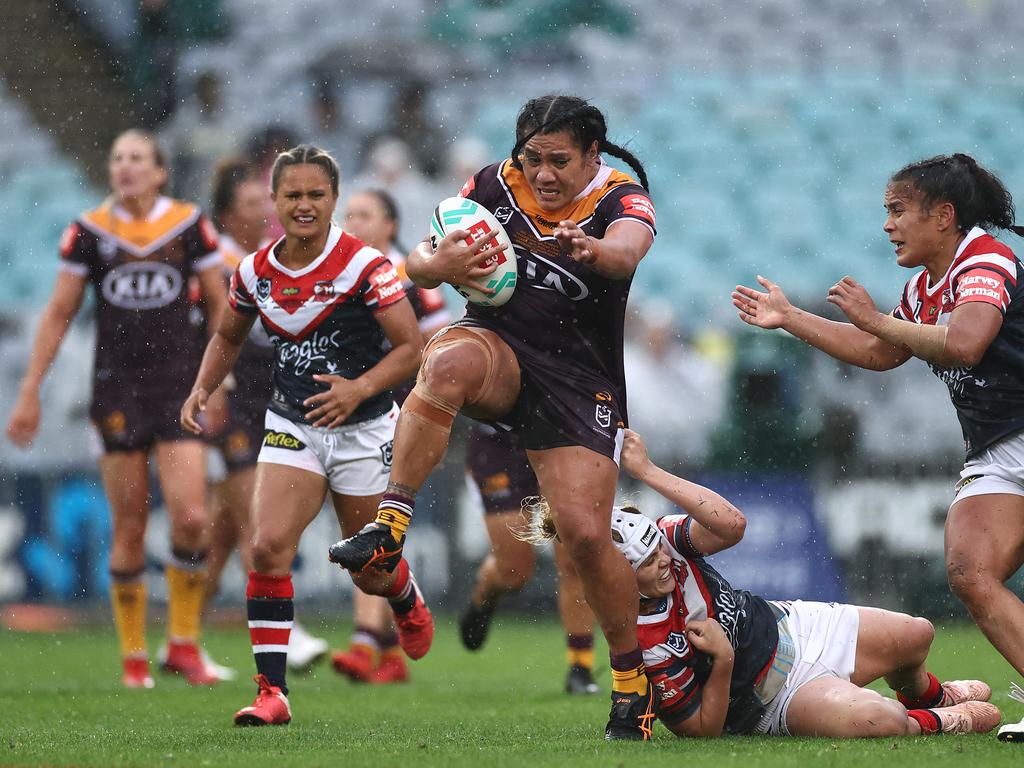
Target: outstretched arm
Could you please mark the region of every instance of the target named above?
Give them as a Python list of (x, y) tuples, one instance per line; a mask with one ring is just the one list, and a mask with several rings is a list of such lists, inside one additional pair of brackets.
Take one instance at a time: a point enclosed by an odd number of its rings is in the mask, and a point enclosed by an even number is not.
[(41, 317), (35, 336), (27, 370), (23, 378), (6, 430), (7, 436), (14, 444), (24, 448), (29, 446), (37, 433), (41, 416), (39, 391), (44, 379), (56, 356), (71, 321), (79, 309), (85, 290), (86, 278), (68, 271), (61, 271), (58, 275), (53, 292)]
[(732, 294), (732, 302), (739, 311), (740, 319), (752, 326), (768, 329), (780, 328), (840, 361), (867, 369), (880, 371), (892, 369), (906, 362), (911, 355), (910, 351), (878, 337), (850, 323), (835, 322), (793, 306), (788, 300), (780, 287), (760, 275), (756, 280), (766, 290), (762, 291), (738, 285)]
[(637, 433), (627, 428), (620, 458), (623, 469), (632, 476), (680, 507), (689, 514), (694, 523), (690, 528), (690, 542), (701, 554), (709, 555), (733, 546), (741, 540), (745, 531), (746, 519), (743, 513), (722, 496), (707, 488), (676, 476), (659, 467), (650, 459), (643, 441)]
[(828, 301), (838, 306), (857, 327), (925, 361), (944, 367), (971, 367), (978, 364), (1001, 328), (1003, 315), (995, 305), (984, 302), (967, 302), (955, 307), (950, 316), (948, 325), (932, 325), (906, 321), (878, 311), (866, 290), (852, 278), (847, 275), (829, 290)]

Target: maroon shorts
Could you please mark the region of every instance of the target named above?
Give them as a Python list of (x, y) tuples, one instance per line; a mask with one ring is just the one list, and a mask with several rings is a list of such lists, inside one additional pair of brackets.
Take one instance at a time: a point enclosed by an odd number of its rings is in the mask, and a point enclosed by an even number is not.
[(467, 447), (467, 467), (483, 498), (485, 512), (489, 514), (519, 510), (522, 498), (539, 495), (538, 483), (519, 439), (515, 434), (498, 431), (485, 425), (474, 424), (469, 433)]
[(519, 397), (509, 414), (495, 421), (507, 425), (520, 436), (523, 447), (530, 450), (542, 450), (559, 447), (582, 446), (608, 457), (617, 463), (625, 424), (624, 387), (618, 387), (604, 375), (548, 353), (540, 352), (500, 330), (464, 318), (452, 325), (488, 328), (497, 334), (514, 351), (520, 367), (522, 384)]
[(231, 391), (228, 395), (228, 410), (227, 419), (223, 429), (209, 437), (206, 444), (220, 451), (229, 474), (255, 466), (263, 441), (265, 430), (266, 399), (255, 400), (251, 397), (241, 396)]
[(180, 410), (189, 392), (162, 392), (138, 390), (128, 387), (116, 387), (109, 384), (95, 390), (89, 416), (100, 434), (106, 453), (150, 450), (156, 442), (163, 442), (199, 439), (183, 429), (180, 424)]

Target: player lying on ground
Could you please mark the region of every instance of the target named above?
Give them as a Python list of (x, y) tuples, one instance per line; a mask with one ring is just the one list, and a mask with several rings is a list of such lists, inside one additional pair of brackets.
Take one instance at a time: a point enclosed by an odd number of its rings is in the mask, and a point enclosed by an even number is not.
[[(612, 539), (634, 568), (640, 599), (638, 634), (648, 674), (658, 695), (655, 713), (668, 729), (680, 736), (717, 736), (723, 733), (847, 737), (876, 737), (944, 733), (986, 733), (1000, 723), (1000, 711), (988, 702), (991, 687), (978, 680), (940, 682), (925, 668), (934, 630), (929, 620), (875, 608), (801, 601), (769, 601), (732, 587), (705, 559), (739, 542), (745, 530), (745, 516), (715, 492), (672, 475), (653, 464), (639, 435), (627, 430), (621, 458), (622, 468), (687, 512), (653, 522), (633, 508), (616, 508), (612, 521)], [(552, 537), (555, 532), (542, 499), (536, 503), (533, 538)], [(882, 677), (898, 697), (895, 701), (863, 687)]]

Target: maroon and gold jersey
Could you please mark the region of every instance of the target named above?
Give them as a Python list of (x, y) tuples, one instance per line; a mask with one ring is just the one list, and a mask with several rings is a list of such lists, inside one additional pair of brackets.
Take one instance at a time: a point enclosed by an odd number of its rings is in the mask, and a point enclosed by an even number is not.
[(968, 458), (973, 457), (1000, 440), (1024, 430), (1024, 266), (1009, 248), (979, 228), (973, 228), (961, 244), (949, 268), (941, 280), (932, 286), (927, 270), (923, 270), (907, 281), (901, 301), (892, 313), (896, 318), (921, 324), (945, 325), (956, 308), (970, 302), (983, 302), (995, 307), (1004, 315), (1000, 330), (979, 363), (971, 368), (946, 368), (929, 363), (934, 374), (946, 384), (960, 420)]
[(189, 279), (192, 275), (220, 265), (216, 232), (195, 205), (161, 196), (146, 219), (134, 219), (118, 205), (110, 202), (84, 214), (67, 228), (60, 242), (62, 269), (87, 278), (95, 289), (97, 327), (94, 384), (148, 392), (189, 391), (202, 355), (202, 339), (190, 322)]
[(648, 194), (633, 178), (602, 163), (593, 181), (564, 209), (551, 213), (540, 209), (523, 173), (508, 160), (484, 168), (469, 180), (459, 194), (483, 205), (501, 222), (513, 244), (517, 261), (517, 287), (510, 301), (501, 307), (491, 308), (468, 304), (466, 320), (494, 331), (520, 356), (542, 356), (549, 367), (560, 369), (570, 378), (578, 369), (594, 373), (613, 387), (623, 417), (625, 413), (625, 385), (622, 358), (624, 316), (631, 279), (617, 280), (606, 278), (562, 252), (552, 233), (560, 220), (572, 219), (587, 234), (601, 239), (611, 227), (626, 220), (636, 222), (655, 232), (655, 210)]

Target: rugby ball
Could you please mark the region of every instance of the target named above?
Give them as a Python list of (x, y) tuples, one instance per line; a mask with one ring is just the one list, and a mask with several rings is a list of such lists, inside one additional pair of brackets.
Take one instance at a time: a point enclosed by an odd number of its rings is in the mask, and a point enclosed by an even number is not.
[(487, 294), (475, 289), (462, 286), (453, 286), (457, 292), (475, 305), (486, 307), (499, 307), (508, 302), (514, 293), (517, 280), (517, 260), (509, 238), (502, 225), (489, 210), (474, 201), (461, 197), (450, 197), (441, 201), (434, 210), (430, 230), (431, 250), (436, 251), (439, 241), (453, 231), (463, 229), (469, 234), (463, 242), (473, 244), (483, 239), (504, 246), (504, 250), (480, 263), (481, 267), (497, 264), (496, 269), (485, 278), (487, 287), (493, 289), (495, 293)]

